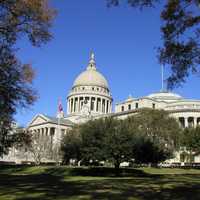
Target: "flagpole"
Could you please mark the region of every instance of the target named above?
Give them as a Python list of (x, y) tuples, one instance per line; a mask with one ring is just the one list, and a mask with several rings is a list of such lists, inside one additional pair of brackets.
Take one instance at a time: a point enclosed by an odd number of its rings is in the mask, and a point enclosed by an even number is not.
[(163, 93), (164, 89), (164, 67), (165, 66), (161, 65), (161, 80), (162, 84), (161, 82), (162, 86), (162, 90), (161, 90)]
[(61, 145), (61, 115), (62, 113), (60, 112), (63, 112), (62, 103), (61, 105), (61, 101), (59, 98), (58, 107), (58, 115), (57, 116), (58, 120), (57, 123), (58, 121), (57, 128), (58, 126), (57, 132), (58, 130), (57, 141), (57, 146), (56, 144), (57, 148), (57, 152), (58, 158), (59, 160), (59, 154), (58, 156), (59, 152), (59, 149)]

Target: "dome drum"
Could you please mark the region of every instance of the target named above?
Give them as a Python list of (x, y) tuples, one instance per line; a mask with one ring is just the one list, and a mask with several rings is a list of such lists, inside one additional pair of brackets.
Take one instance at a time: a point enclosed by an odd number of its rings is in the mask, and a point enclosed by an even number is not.
[(78, 87), (79, 86), (72, 88), (71, 92), (70, 92), (69, 96), (77, 94), (83, 94), (87, 93), (104, 95), (109, 97), (111, 96), (110, 92), (108, 88), (104, 88), (97, 86), (99, 87), (95, 86), (86, 86)]
[(72, 96), (68, 98), (68, 114), (74, 115), (73, 114), (77, 115), (81, 114), (81, 115), (85, 114), (89, 114), (93, 115), (98, 114), (104, 114), (111, 113), (112, 111), (112, 101), (111, 99), (107, 97), (103, 97), (99, 95), (97, 97), (97, 95), (95, 96), (90, 94), (90, 95), (85, 94), (84, 96), (82, 95)]

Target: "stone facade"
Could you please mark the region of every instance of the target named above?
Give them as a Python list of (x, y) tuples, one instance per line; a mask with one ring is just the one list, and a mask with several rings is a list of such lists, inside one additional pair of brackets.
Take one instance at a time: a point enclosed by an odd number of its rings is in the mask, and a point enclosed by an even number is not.
[(198, 100), (193, 100), (184, 98), (176, 94), (166, 91), (162, 91), (160, 92), (154, 93), (145, 97), (140, 98), (136, 98), (130, 97), (126, 100), (120, 103), (116, 104), (115, 109), (115, 114), (118, 114), (120, 118), (123, 118), (135, 112), (139, 109), (143, 108), (162, 109), (166, 111), (173, 117), (177, 119), (180, 124), (183, 128), (190, 127), (195, 127), (200, 124), (200, 101)]

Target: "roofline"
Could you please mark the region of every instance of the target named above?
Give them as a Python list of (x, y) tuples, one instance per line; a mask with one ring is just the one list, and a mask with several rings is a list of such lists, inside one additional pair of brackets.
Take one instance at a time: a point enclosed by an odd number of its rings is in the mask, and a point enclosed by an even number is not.
[(28, 128), (32, 122), (39, 116), (44, 119), (48, 121), (50, 119), (48, 117), (43, 114), (39, 113), (40, 114), (36, 114), (33, 118), (27, 125)]
[[(166, 112), (170, 114), (170, 113), (174, 113), (187, 112), (200, 112), (200, 109), (187, 109), (173, 110), (158, 109), (154, 109), (157, 110), (164, 110)], [(133, 113), (137, 113), (142, 110), (146, 108), (139, 108), (138, 109), (130, 110), (121, 112), (113, 113), (112, 112), (112, 116), (120, 116)], [(149, 108), (147, 108), (147, 109), (151, 109)]]
[[(29, 126), (26, 128), (31, 128), (37, 126), (48, 124), (52, 124), (57, 125), (59, 124), (54, 122), (50, 121), (48, 121), (46, 122), (41, 123), (34, 125)], [(60, 125), (66, 126), (69, 127), (69, 126), (72, 127), (74, 126), (73, 122), (72, 124), (68, 124), (60, 123)]]
[(67, 100), (72, 96), (80, 95), (85, 94), (83, 95), (88, 95), (92, 96), (93, 95), (97, 95), (101, 97), (101, 96), (109, 98), (113, 101), (112, 95), (108, 95), (97, 93), (93, 92), (95, 93), (86, 92), (84, 93), (77, 93), (71, 94), (69, 93), (68, 97), (67, 95)]

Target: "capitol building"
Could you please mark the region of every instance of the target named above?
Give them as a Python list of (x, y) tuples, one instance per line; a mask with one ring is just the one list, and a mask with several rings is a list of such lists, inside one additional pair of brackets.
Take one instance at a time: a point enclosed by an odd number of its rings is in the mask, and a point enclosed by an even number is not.
[[(94, 53), (91, 53), (88, 65), (83, 72), (80, 73), (75, 80), (66, 98), (67, 109), (67, 113), (59, 112), (57, 116), (54, 117), (41, 114), (36, 115), (28, 125), (27, 130), (33, 133), (39, 133), (39, 134), (52, 136), (54, 144), (60, 141), (63, 135), (67, 134), (68, 130), (72, 128), (76, 124), (84, 123), (89, 120), (104, 117), (111, 116), (123, 119), (138, 112), (139, 109), (144, 108), (161, 109), (166, 111), (179, 122), (180, 126), (184, 128), (187, 127), (195, 127), (200, 124), (200, 100), (187, 99), (177, 94), (167, 91), (161, 91), (141, 97), (134, 97), (130, 96), (123, 101), (113, 105), (113, 99), (108, 82), (104, 76), (99, 71), (100, 67), (97, 67), (95, 59)], [(180, 162), (180, 156), (177, 155), (171, 162)], [(194, 162), (200, 162), (200, 158), (196, 157)]]
[(51, 128), (55, 129), (55, 133), (56, 135), (57, 123), (58, 119), (61, 118), (62, 132), (66, 132), (66, 130), (75, 124), (83, 123), (88, 120), (101, 117), (112, 116), (123, 119), (132, 114), (137, 113), (138, 109), (144, 108), (161, 109), (165, 110), (173, 117), (177, 119), (180, 124), (183, 128), (188, 127), (195, 127), (200, 124), (200, 100), (187, 99), (177, 94), (167, 91), (161, 91), (154, 93), (148, 95), (143, 97), (134, 97), (130, 96), (122, 102), (116, 103), (113, 110), (113, 100), (109, 86), (108, 82), (104, 76), (99, 72), (96, 65), (94, 53), (92, 53), (90, 57), (89, 63), (85, 70), (78, 75), (73, 84), (67, 96), (66, 102), (67, 106), (67, 111), (66, 116), (64, 113), (59, 116), (55, 117), (51, 117), (41, 114), (36, 115), (27, 127), (31, 131), (36, 131), (43, 132), (48, 129), (49, 133)]

